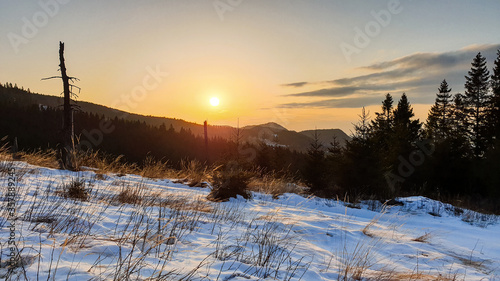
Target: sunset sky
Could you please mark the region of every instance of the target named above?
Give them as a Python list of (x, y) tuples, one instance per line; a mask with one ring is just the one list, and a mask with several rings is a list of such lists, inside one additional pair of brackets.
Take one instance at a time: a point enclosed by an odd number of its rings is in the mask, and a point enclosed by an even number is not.
[[(419, 118), (425, 119), (441, 81), (447, 79), (454, 92), (463, 92), (464, 77), (474, 56), (480, 51), (486, 56), (490, 70), (500, 45), (500, 0), (470, 1), (422, 1), (400, 0), (365, 1), (299, 0), (291, 1), (255, 0), (146, 0), (142, 1), (120, 0), (49, 0), (33, 1), (1, 0), (0, 5), (0, 83), (11, 82), (42, 94), (59, 95), (63, 88), (59, 80), (41, 81), (41, 78), (58, 75), (58, 41), (66, 42), (66, 64), (70, 75), (81, 79), (76, 85), (82, 88), (78, 99), (142, 114), (178, 118), (200, 123), (207, 118), (211, 124), (237, 125), (238, 117), (242, 126), (273, 121), (293, 130), (320, 128), (340, 128), (349, 133), (363, 106), (367, 107), (373, 117), (386, 93), (391, 93), (397, 101), (402, 93), (406, 92)], [(208, 102), (215, 96), (221, 103), (215, 107)]]

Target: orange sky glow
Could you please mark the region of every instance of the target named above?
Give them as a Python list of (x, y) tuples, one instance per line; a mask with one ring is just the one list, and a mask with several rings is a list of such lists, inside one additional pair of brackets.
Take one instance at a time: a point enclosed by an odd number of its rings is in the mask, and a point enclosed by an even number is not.
[[(396, 105), (401, 93), (406, 92), (418, 119), (424, 121), (441, 81), (447, 79), (454, 93), (463, 91), (464, 77), (475, 53), (482, 50), (491, 66), (496, 49), (500, 48), (500, 35), (486, 28), (479, 32), (460, 15), (484, 26), (500, 26), (500, 2), (474, 3), (470, 1), (453, 1), (454, 13), (447, 13), (451, 1), (440, 2), (379, 0), (369, 2), (347, 1), (233, 1), (230, 9), (222, 10), (212, 1), (98, 1), (72, 1), (52, 0), (45, 6), (35, 1), (2, 3), (0, 48), (3, 54), (0, 59), (0, 83), (11, 82), (42, 94), (59, 95), (61, 91), (58, 81), (40, 81), (42, 77), (58, 75), (58, 41), (66, 42), (66, 65), (70, 75), (81, 79), (77, 84), (82, 90), (78, 99), (141, 114), (176, 118), (198, 123), (208, 119), (211, 124), (236, 126), (238, 118), (241, 126), (274, 121), (292, 130), (319, 128), (340, 128), (349, 133), (364, 105), (374, 117), (385, 94), (392, 93)], [(220, 106), (211, 106), (209, 100), (214, 96), (220, 99)], [(355, 47), (357, 51), (346, 55), (345, 46)], [(364, 38), (363, 46), (355, 43)]]

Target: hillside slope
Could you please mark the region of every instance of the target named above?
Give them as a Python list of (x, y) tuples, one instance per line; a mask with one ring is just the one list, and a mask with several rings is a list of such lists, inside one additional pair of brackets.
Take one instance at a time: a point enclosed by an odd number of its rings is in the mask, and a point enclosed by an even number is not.
[[(208, 189), (192, 188), (167, 179), (155, 180), (133, 175), (98, 175), (91, 171), (69, 172), (34, 166), (21, 162), (2, 162), (0, 182), (2, 197), (6, 197), (9, 176), (18, 180), (15, 187), (16, 213), (8, 215), (7, 204), (0, 204), (0, 224), (3, 229), (10, 229), (12, 221), (16, 223), (12, 236), (20, 252), (24, 265), (16, 269), (11, 277), (32, 280), (249, 280), (338, 280), (344, 277), (350, 280), (498, 280), (500, 253), (498, 217), (484, 215), (461, 209), (422, 197), (399, 198), (403, 206), (385, 207), (374, 201), (368, 201), (350, 209), (341, 201), (302, 197), (294, 194), (285, 194), (276, 199), (269, 195), (254, 193), (254, 200), (235, 199), (224, 203), (215, 203), (205, 200)], [(87, 190), (88, 200), (83, 201), (65, 198), (65, 189), (77, 182)], [(8, 248), (4, 247), (1, 256), (0, 276), (7, 277)], [(0, 236), (2, 243), (7, 243), (10, 231), (1, 231)]]

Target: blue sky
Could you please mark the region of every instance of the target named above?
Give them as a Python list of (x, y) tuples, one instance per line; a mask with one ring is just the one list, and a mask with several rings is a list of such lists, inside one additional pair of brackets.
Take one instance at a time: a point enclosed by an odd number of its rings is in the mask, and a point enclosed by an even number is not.
[[(206, 119), (215, 124), (235, 125), (238, 118), (243, 125), (274, 121), (294, 130), (317, 128), (341, 128), (348, 132), (364, 105), (374, 114), (386, 93), (392, 93), (396, 100), (405, 91), (420, 118), (424, 119), (442, 79), (447, 79), (454, 93), (463, 91), (464, 77), (475, 54), (480, 51), (486, 56), (490, 67), (500, 46), (499, 18), (500, 1), (378, 1), (265, 1), (253, 0), (179, 1), (157, 0), (140, 1), (52, 0), (30, 1), (3, 0), (0, 4), (0, 82), (16, 83), (39, 93), (57, 95), (62, 91), (59, 81), (40, 81), (44, 77), (56, 75), (58, 68), (58, 41), (65, 41), (67, 65), (71, 75), (82, 79), (78, 84), (82, 89), (79, 99), (143, 114), (180, 118), (199, 123)], [(207, 101), (213, 96), (220, 97), (221, 105), (213, 109)], [(342, 48), (348, 45), (355, 47), (357, 52), (347, 57)], [(356, 45), (360, 29), (368, 40)]]

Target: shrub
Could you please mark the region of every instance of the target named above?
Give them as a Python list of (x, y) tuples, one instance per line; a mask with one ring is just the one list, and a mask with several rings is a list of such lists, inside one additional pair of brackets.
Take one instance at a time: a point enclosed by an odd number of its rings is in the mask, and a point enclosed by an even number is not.
[(85, 180), (82, 178), (74, 178), (70, 183), (63, 185), (63, 189), (62, 193), (65, 198), (69, 198), (79, 200), (85, 201), (88, 200), (89, 195), (89, 191), (85, 186)]
[(216, 171), (213, 177), (212, 182), (213, 187), (208, 197), (209, 200), (216, 201), (226, 201), (230, 198), (236, 198), (238, 194), (246, 199), (251, 199), (251, 194), (248, 190), (248, 184), (252, 176), (249, 172), (245, 171), (238, 167), (227, 167), (221, 171)]

